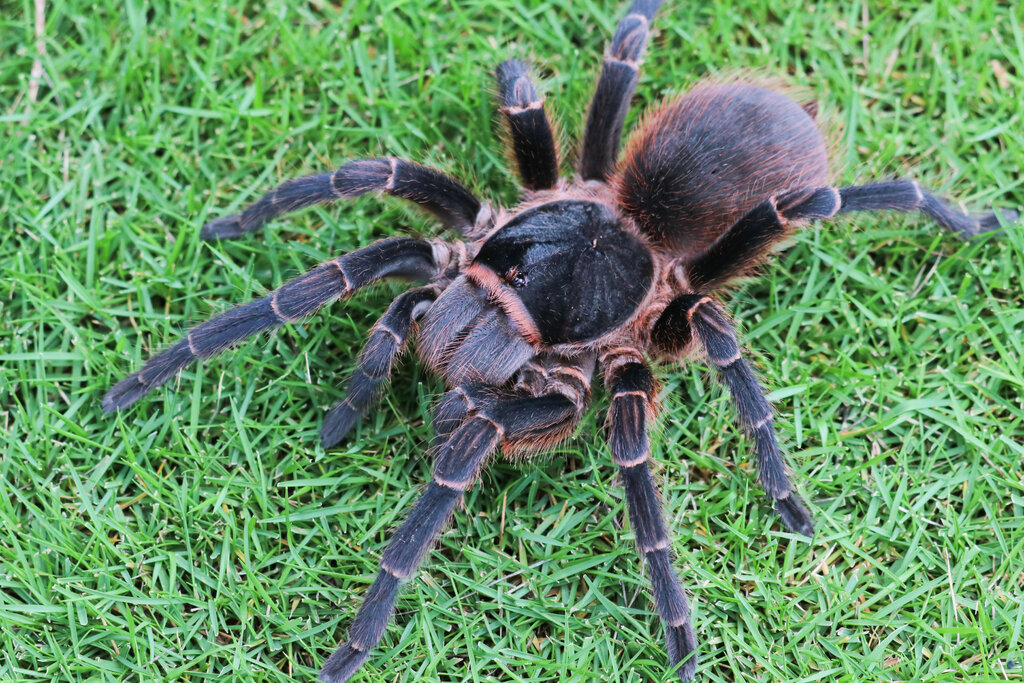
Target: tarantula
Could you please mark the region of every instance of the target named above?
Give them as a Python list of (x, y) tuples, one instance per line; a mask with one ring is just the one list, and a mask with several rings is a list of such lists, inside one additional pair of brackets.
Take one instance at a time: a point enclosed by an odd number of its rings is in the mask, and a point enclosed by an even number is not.
[(197, 359), (206, 359), (257, 333), (299, 319), (384, 277), (426, 283), (397, 297), (372, 330), (344, 399), (324, 416), (321, 434), (324, 448), (337, 444), (373, 402), (418, 323), (418, 355), (449, 387), (434, 410), (434, 477), (383, 553), (378, 574), (351, 625), (348, 640), (326, 661), (319, 679), (331, 683), (349, 680), (383, 637), (401, 582), (411, 577), (490, 455), (499, 448), (509, 455), (542, 452), (574, 433), (589, 402), (592, 377), (599, 370), (610, 397), (610, 451), (624, 487), (629, 518), (650, 578), (654, 604), (664, 625), (669, 662), (684, 681), (695, 677), (697, 648), (687, 597), (671, 563), (669, 535), (649, 467), (648, 427), (657, 414), (657, 384), (650, 364), (703, 353), (725, 381), (740, 423), (754, 441), (758, 478), (788, 530), (812, 536), (812, 517), (791, 482), (775, 436), (771, 408), (715, 292), (760, 264), (799, 224), (860, 210), (919, 210), (964, 239), (1000, 227), (996, 213), (973, 217), (956, 211), (909, 179), (840, 188), (829, 186), (827, 149), (815, 121), (816, 103), (799, 104), (779, 92), (748, 82), (705, 83), (649, 113), (618, 158), (623, 122), (637, 83), (639, 63), (660, 0), (636, 0), (611, 39), (588, 115), (574, 177), (559, 177), (559, 153), (543, 103), (523, 63), (510, 59), (497, 68), (498, 98), (524, 193), (521, 203), (510, 211), (490, 207), (449, 176), (399, 158), (354, 160), (331, 172), (287, 181), (240, 213), (208, 222), (200, 234), (207, 239), (235, 238), (254, 231), (279, 215), (316, 204), (378, 192), (412, 201), (464, 237), (464, 242), (394, 237), (327, 261), (263, 298), (230, 310), (198, 326), (108, 391), (101, 404), (107, 412), (131, 405)]

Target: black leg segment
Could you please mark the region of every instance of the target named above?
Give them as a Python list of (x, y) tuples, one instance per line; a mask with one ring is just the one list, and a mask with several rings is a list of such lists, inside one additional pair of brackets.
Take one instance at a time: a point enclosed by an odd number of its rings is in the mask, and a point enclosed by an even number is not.
[(355, 673), (381, 639), (390, 620), (399, 583), (410, 578), (416, 571), (466, 490), (470, 488), (486, 458), (498, 443), (500, 432), (495, 423), (482, 419), (473, 419), (464, 424), (439, 451), (435, 460), (433, 480), (389, 543), (381, 559), (381, 570), (350, 628), (348, 641), (340, 646), (325, 663), (319, 678), (323, 683), (344, 683)]
[(152, 357), (142, 368), (119, 382), (107, 392), (102, 401), (103, 411), (109, 412), (130, 406), (154, 388), (163, 384), (196, 359), (209, 358), (258, 333), (309, 316), (322, 306), (348, 295), (365, 286), (385, 277), (394, 277), (423, 281), (429, 280), (437, 275), (438, 266), (434, 261), (432, 245), (425, 240), (401, 237), (384, 240), (324, 263), (275, 290), (267, 297), (236, 307), (190, 330), (184, 340)]
[[(965, 240), (984, 233), (999, 230), (1001, 226), (999, 216), (996, 212), (974, 215), (955, 210), (942, 200), (924, 189), (915, 181), (900, 180), (867, 185), (846, 187), (839, 190), (842, 202), (839, 212), (871, 210), (922, 211), (944, 227)], [(1019, 217), (1018, 212), (1001, 208), (1002, 220), (1008, 224), (1016, 222)]]
[(423, 287), (405, 293), (396, 298), (371, 332), (368, 341), (361, 354), (359, 365), (348, 385), (346, 397), (332, 408), (325, 416), (321, 430), (321, 446), (326, 449), (338, 443), (349, 431), (372, 404), (379, 393), (380, 388), (390, 376), (394, 360), (402, 351), (414, 321), (422, 316), (436, 298), (437, 292), (434, 287)]
[(456, 504), (462, 499), (463, 491), (449, 488), (432, 482), (389, 543), (382, 559), (381, 570), (366, 596), (349, 630), (348, 640), (333, 653), (325, 663), (318, 679), (326, 683), (341, 683), (348, 680), (364, 662), (383, 636), (391, 617), (400, 582), (412, 575), (440, 532), (446, 524)]
[(517, 60), (509, 60), (499, 65), (496, 73), (501, 111), (506, 120), (514, 154), (523, 186), (529, 190), (542, 190), (554, 188), (558, 180), (558, 158), (553, 132), (544, 108), (543, 102), (530, 78), (525, 65)]
[(434, 431), (433, 447), (438, 450), (450, 437), (453, 432), (464, 422), (469, 413), (471, 405), (465, 389), (461, 387), (456, 388), (446, 392), (435, 406), (432, 417), (432, 424)]
[(619, 23), (603, 63), (602, 70), (587, 118), (580, 154), (579, 171), (583, 180), (607, 180), (616, 163), (623, 125), (638, 80), (639, 64), (648, 37), (650, 24), (660, 4), (660, 0), (635, 0), (628, 14)]
[(845, 212), (882, 210), (921, 211), (961, 238), (968, 239), (984, 233), (1000, 230), (1000, 212), (1003, 222), (1010, 223), (1018, 219), (1017, 212), (1005, 209), (980, 215), (971, 215), (957, 211), (913, 181), (902, 180), (861, 186), (806, 188), (786, 192), (760, 203), (741, 218), (702, 254), (684, 267), (690, 287), (697, 291), (712, 291), (730, 280), (745, 274), (765, 258), (772, 246), (787, 236), (795, 225), (812, 220), (826, 219)]
[(804, 503), (795, 492), (791, 482), (776, 439), (771, 408), (757, 379), (743, 358), (731, 324), (725, 314), (710, 298), (697, 295), (684, 295), (690, 309), (690, 324), (712, 363), (720, 373), (734, 402), (741, 424), (754, 440), (758, 466), (758, 478), (787, 528), (808, 537), (813, 536), (813, 523)]
[(745, 274), (764, 259), (773, 245), (787, 236), (798, 222), (831, 217), (840, 209), (839, 192), (832, 187), (792, 191), (762, 202), (748, 212), (734, 224), (713, 244), (697, 258), (684, 268), (691, 288), (697, 291), (712, 291), (730, 280)]
[(681, 584), (671, 565), (669, 553), (670, 540), (661, 509), (661, 504), (648, 467), (650, 452), (647, 433), (647, 420), (653, 409), (656, 388), (654, 379), (646, 365), (638, 361), (630, 361), (616, 367), (608, 374), (607, 383), (613, 397), (609, 414), (611, 451), (614, 462), (618, 465), (625, 492), (630, 521), (634, 531), (638, 548), (644, 557), (651, 583), (654, 602), (665, 629), (669, 661), (683, 681), (694, 679), (697, 664), (696, 641), (691, 622), (690, 607)]
[(287, 181), (252, 204), (241, 213), (212, 220), (203, 226), (200, 234), (203, 239), (232, 239), (256, 230), (269, 221), (285, 213), (336, 200), (354, 198), (370, 192), (378, 191), (414, 202), (437, 217), (445, 226), (465, 235), (475, 224), (482, 205), (468, 189), (447, 175), (414, 163), (395, 158), (353, 160), (333, 172), (314, 175)]
[(437, 451), (433, 471), (433, 480), (389, 543), (381, 558), (381, 570), (349, 630), (349, 638), (326, 662), (319, 678), (325, 683), (344, 683), (356, 672), (380, 640), (391, 617), (399, 583), (412, 577), (463, 495), (475, 482), (486, 459), (504, 439), (514, 439), (518, 433), (538, 431), (559, 420), (567, 413), (578, 416), (582, 408), (569, 398), (556, 393), (534, 397), (524, 397), (508, 392), (491, 392), (492, 399), (484, 410), (477, 411), (460, 425)]

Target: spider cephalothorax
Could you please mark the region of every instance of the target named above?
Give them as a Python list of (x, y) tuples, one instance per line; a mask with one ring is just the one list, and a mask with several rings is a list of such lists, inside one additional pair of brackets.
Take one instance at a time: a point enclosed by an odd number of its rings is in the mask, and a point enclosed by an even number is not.
[(213, 220), (202, 228), (205, 239), (233, 238), (255, 230), (278, 215), (312, 205), (375, 191), (410, 200), (465, 237), (462, 242), (393, 237), (326, 262), (261, 299), (230, 310), (198, 326), (111, 389), (102, 401), (106, 411), (127, 407), (198, 358), (207, 358), (260, 331), (299, 319), (382, 278), (395, 277), (426, 283), (397, 297), (371, 332), (345, 399), (325, 415), (321, 435), (325, 448), (338, 442), (372, 402), (418, 321), (418, 355), (449, 387), (434, 410), (434, 478), (382, 554), (381, 569), (350, 628), (348, 640), (325, 663), (320, 679), (332, 682), (349, 679), (384, 635), (401, 580), (410, 578), (490, 454), (499, 449), (511, 454), (542, 451), (574, 432), (587, 405), (593, 373), (599, 368), (610, 396), (610, 451), (622, 479), (633, 531), (650, 576), (654, 602), (665, 626), (669, 661), (683, 680), (695, 676), (697, 648), (686, 596), (670, 562), (670, 540), (649, 469), (648, 427), (657, 410), (652, 361), (673, 361), (701, 352), (719, 372), (735, 403), (739, 421), (754, 441), (759, 479), (787, 528), (809, 536), (813, 531), (810, 514), (791, 483), (776, 440), (770, 408), (714, 292), (763, 261), (773, 247), (801, 223), (858, 210), (920, 210), (964, 239), (1000, 227), (998, 215), (969, 216), (954, 210), (910, 180), (840, 188), (829, 186), (826, 147), (814, 120), (816, 106), (751, 83), (706, 84), (659, 108), (635, 131), (620, 161), (619, 146), (623, 121), (637, 81), (638, 65), (659, 0), (636, 0), (611, 41), (587, 120), (575, 177), (560, 180), (558, 151), (542, 102), (522, 62), (508, 60), (497, 69), (499, 100), (524, 191), (523, 204), (507, 211), (489, 207), (449, 176), (400, 159), (355, 160), (330, 173), (288, 181), (237, 215)]

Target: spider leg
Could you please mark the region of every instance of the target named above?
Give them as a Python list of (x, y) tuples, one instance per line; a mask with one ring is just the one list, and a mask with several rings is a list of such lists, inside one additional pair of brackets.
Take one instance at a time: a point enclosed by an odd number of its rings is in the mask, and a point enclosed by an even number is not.
[(447, 227), (465, 235), (475, 226), (482, 207), (480, 201), (467, 189), (453, 178), (435, 170), (397, 158), (352, 160), (332, 172), (308, 176), (287, 181), (247, 207), (242, 213), (214, 219), (203, 226), (200, 237), (207, 240), (236, 238), (258, 229), (269, 221), (285, 213), (336, 200), (353, 198), (375, 191), (412, 201), (436, 216)]
[(210, 358), (231, 346), (262, 331), (307, 317), (325, 304), (351, 294), (361, 288), (385, 277), (396, 277), (412, 280), (427, 281), (438, 275), (440, 267), (435, 259), (433, 245), (426, 240), (404, 237), (383, 240), (323, 263), (272, 292), (269, 296), (231, 309), (191, 329), (183, 340), (150, 358), (139, 371), (132, 373), (109, 390), (102, 400), (102, 408), (107, 413), (132, 405), (150, 391), (168, 381), (196, 359)]
[(603, 63), (602, 70), (587, 118), (580, 152), (579, 173), (584, 180), (605, 180), (610, 174), (616, 163), (623, 125), (638, 80), (639, 64), (648, 37), (650, 24), (662, 0), (634, 0), (629, 12), (619, 23)]
[(458, 386), (446, 392), (435, 406), (432, 417), (432, 424), (434, 431), (433, 448), (438, 449), (449, 439), (451, 435), (465, 420), (473, 406), (469, 394), (471, 388)]
[[(691, 288), (702, 291), (713, 290), (729, 280), (744, 274), (764, 259), (773, 245), (790, 234), (795, 225), (812, 220), (829, 218), (839, 213), (870, 210), (921, 211), (961, 238), (966, 239), (1001, 228), (997, 211), (974, 216), (956, 211), (940, 199), (923, 189), (914, 181), (903, 180), (868, 185), (839, 188), (806, 188), (787, 192), (758, 204), (740, 219), (698, 258), (686, 265), (685, 269)], [(1003, 220), (1007, 222), (1017, 221), (1016, 211), (1001, 209)]]
[(325, 663), (319, 678), (325, 683), (341, 683), (348, 680), (367, 659), (371, 650), (379, 643), (390, 620), (400, 582), (408, 579), (415, 573), (435, 539), (446, 524), (453, 510), (476, 480), (488, 455), (504, 441), (507, 448), (509, 443), (577, 424), (583, 408), (582, 399), (574, 392), (559, 393), (563, 389), (554, 387), (552, 392), (539, 396), (528, 396), (490, 388), (487, 403), (461, 424), (438, 450), (434, 465), (432, 482), (387, 546), (381, 560), (381, 568), (349, 630), (348, 641), (340, 646)]
[(679, 666), (677, 673), (682, 680), (689, 681), (694, 678), (697, 664), (696, 641), (691, 622), (690, 606), (678, 577), (672, 568), (669, 553), (670, 541), (658, 496), (648, 466), (650, 450), (647, 434), (647, 420), (654, 410), (656, 389), (655, 381), (648, 367), (638, 357), (622, 358), (620, 363), (611, 365), (606, 374), (606, 384), (612, 396), (609, 414), (611, 453), (624, 485), (630, 520), (639, 550), (645, 559), (652, 587), (654, 602), (665, 628), (668, 654), (671, 666)]
[(514, 154), (523, 186), (530, 191), (552, 189), (558, 181), (558, 154), (551, 125), (544, 109), (544, 104), (528, 74), (526, 66), (520, 60), (509, 60), (500, 64), (497, 69), (498, 94), (500, 102), (500, 109), (506, 120)]
[[(380, 641), (390, 620), (401, 581), (410, 577), (416, 570), (436, 537), (445, 526), (455, 506), (463, 497), (463, 489), (455, 488), (435, 481), (429, 484), (426, 490), (389, 543), (384, 553), (378, 573), (349, 629), (348, 638), (325, 662), (318, 679), (326, 683), (341, 683), (348, 680), (368, 658), (371, 651)], [(452, 445), (464, 449), (456, 454), (453, 448), (444, 453), (447, 468), (458, 466), (474, 472), (479, 469), (493, 444), (488, 438), (483, 425), (474, 425), (471, 434), (470, 430)]]
[[(731, 280), (744, 274), (764, 260), (774, 245), (792, 233), (794, 222), (831, 217), (840, 209), (840, 194), (833, 188), (820, 188), (809, 192), (801, 190), (763, 201), (744, 215), (701, 255), (686, 265), (684, 269), (690, 287), (698, 291), (711, 291)], [(799, 198), (792, 203), (794, 197)]]
[(338, 443), (373, 403), (377, 396), (380, 388), (390, 375), (395, 358), (401, 353), (414, 322), (423, 315), (438, 295), (435, 287), (428, 286), (406, 292), (395, 299), (373, 329), (361, 354), (358, 368), (349, 382), (345, 398), (337, 404), (325, 415), (321, 429), (321, 446), (326, 449)]
[(987, 232), (995, 231), (1001, 228), (999, 212), (1005, 222), (1012, 223), (1020, 217), (1016, 211), (1003, 209), (978, 215), (972, 215), (954, 209), (941, 199), (924, 189), (916, 181), (899, 180), (866, 185), (845, 187), (839, 190), (842, 202), (839, 213), (868, 210), (893, 210), (905, 212), (920, 210), (947, 229), (965, 240)]
[(664, 340), (687, 340), (694, 333), (724, 381), (735, 405), (741, 423), (754, 441), (758, 468), (758, 478), (765, 491), (774, 502), (774, 507), (788, 529), (809, 537), (813, 535), (813, 522), (805, 504), (796, 493), (783, 460), (774, 429), (771, 407), (764, 395), (764, 391), (750, 367), (743, 358), (732, 325), (721, 308), (708, 297), (697, 294), (685, 294), (678, 297), (668, 306), (652, 331), (652, 339), (672, 349)]

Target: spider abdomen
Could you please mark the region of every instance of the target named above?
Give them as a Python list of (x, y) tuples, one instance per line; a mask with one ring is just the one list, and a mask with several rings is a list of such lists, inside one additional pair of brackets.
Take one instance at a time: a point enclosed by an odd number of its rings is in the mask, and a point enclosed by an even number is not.
[(689, 259), (700, 254), (745, 213), (770, 196), (789, 189), (827, 184), (828, 159), (825, 143), (811, 115), (789, 97), (763, 87), (740, 83), (700, 86), (651, 115), (631, 138), (615, 183), (618, 197), (625, 211), (659, 248)]

